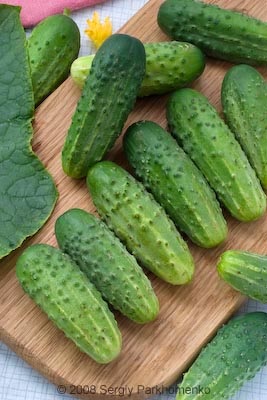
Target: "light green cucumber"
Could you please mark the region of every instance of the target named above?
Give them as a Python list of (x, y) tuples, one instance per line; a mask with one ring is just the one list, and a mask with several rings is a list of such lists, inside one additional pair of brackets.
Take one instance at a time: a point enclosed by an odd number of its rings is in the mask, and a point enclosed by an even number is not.
[(233, 131), (241, 145), (257, 175), (265, 191), (267, 190), (267, 86), (265, 81), (259, 72), (255, 69), (247, 65), (239, 65), (230, 69), (225, 76), (222, 87), (222, 102), (224, 114), (229, 127)]
[(262, 312), (255, 312), (243, 315), (232, 320), (220, 329), (214, 339), (203, 349), (198, 357), (189, 370), (184, 376), (182, 383), (178, 385), (177, 400), (227, 400), (239, 390), (246, 381), (252, 379), (255, 375), (267, 362), (267, 314)]
[[(189, 43), (183, 42), (177, 42), (165, 42), (145, 43), (144, 46), (146, 54), (146, 73), (139, 91), (138, 96), (141, 97), (150, 95), (163, 94), (185, 86), (189, 84), (201, 75), (205, 67), (205, 59), (203, 53), (195, 46)], [(71, 76), (75, 83), (82, 89), (92, 64), (95, 55), (90, 55), (81, 57), (75, 60), (71, 67)]]
[(264, 303), (267, 303), (267, 256), (257, 254), (244, 251), (229, 250), (223, 253), (218, 264), (217, 269), (220, 277), (237, 290), (249, 297)]
[(129, 127), (124, 138), (123, 146), (126, 157), (145, 186), (154, 196), (156, 200), (160, 203), (177, 226), (179, 228), (188, 235), (191, 240), (200, 246), (208, 248), (216, 246), (226, 239), (227, 233), (227, 226), (214, 193), (210, 188), (207, 182), (199, 170), (191, 160), (177, 144), (174, 138), (157, 124), (149, 121), (142, 121)]
[(121, 348), (121, 335), (113, 315), (95, 287), (68, 255), (63, 254), (60, 250), (48, 245), (42, 244), (39, 244), (28, 247), (17, 260), (16, 271), (17, 277), (23, 289), (48, 316), (65, 334), (69, 338), (83, 351), (99, 363), (105, 364), (110, 362), (119, 355)]
[(104, 298), (123, 314), (138, 323), (146, 323), (155, 319), (159, 311), (159, 304), (150, 282), (133, 256), (129, 254), (123, 245), (101, 220), (81, 209), (71, 209), (59, 217), (56, 222), (55, 229), (57, 240), (63, 252), (69, 255), (101, 293)]
[(129, 114), (132, 110), (145, 73), (145, 52), (143, 44), (137, 38), (122, 34), (116, 34), (109, 37), (99, 49), (93, 61), (91, 70), (88, 76), (70, 126), (62, 153), (62, 164), (64, 172), (68, 175), (75, 178), (81, 178), (86, 176), (89, 168), (104, 157), (107, 152), (111, 149), (121, 132)]
[(34, 28), (28, 40), (28, 49), (35, 103), (36, 107), (65, 80), (69, 74), (71, 65), (78, 55), (80, 47), (80, 34), (79, 29), (75, 22), (67, 15), (54, 15), (46, 18)]
[(194, 262), (186, 244), (163, 209), (145, 189), (142, 184), (137, 181), (125, 170), (112, 162), (104, 161), (97, 164), (89, 170), (87, 182), (93, 201), (99, 213), (106, 223), (125, 244), (129, 251), (148, 269), (165, 281), (175, 285), (187, 283), (191, 281), (194, 270)]
[(167, 0), (159, 7), (158, 18), (158, 23), (160, 27), (167, 35), (176, 40), (185, 40), (196, 45), (206, 54), (212, 57), (221, 59), (236, 63), (243, 63), (255, 65), (267, 65), (267, 23), (260, 20), (241, 13), (220, 8), (218, 6), (197, 0)]
[(233, 134), (221, 119), (206, 97), (192, 89), (181, 89), (170, 96), (167, 108), (167, 116), (171, 131), (174, 136), (201, 171), (217, 194), (218, 198), (236, 219), (244, 222), (249, 221), (256, 220), (264, 214), (266, 207), (266, 197), (262, 189), (259, 181), (247, 158), (240, 145)]

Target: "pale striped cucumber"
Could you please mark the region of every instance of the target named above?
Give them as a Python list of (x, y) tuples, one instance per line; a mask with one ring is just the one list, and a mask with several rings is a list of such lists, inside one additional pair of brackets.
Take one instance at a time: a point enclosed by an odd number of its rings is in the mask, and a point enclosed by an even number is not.
[(134, 124), (128, 128), (123, 143), (124, 151), (128, 160), (135, 170), (137, 177), (141, 179), (145, 186), (154, 196), (156, 200), (160, 203), (177, 226), (179, 228), (188, 235), (191, 240), (200, 246), (208, 248), (213, 247), (224, 241), (227, 235), (227, 226), (214, 193), (210, 188), (207, 182), (199, 170), (191, 160), (178, 145), (171, 135), (154, 122), (145, 121)]
[(228, 250), (222, 254), (217, 269), (220, 276), (223, 279), (234, 288), (244, 294), (254, 299), (267, 304), (267, 256), (257, 254), (245, 251)]
[[(144, 46), (146, 54), (146, 72), (140, 89), (138, 95), (140, 97), (158, 94), (163, 94), (185, 86), (189, 84), (201, 75), (205, 67), (205, 58), (202, 52), (195, 46), (189, 43), (172, 41), (174, 42), (163, 42), (145, 43)], [(80, 57), (74, 61), (71, 67), (71, 74), (72, 78), (77, 85), (82, 89), (90, 71), (93, 60), (96, 55), (91, 55)]]
[(112, 162), (105, 161), (96, 164), (89, 171), (87, 179), (87, 183), (94, 203), (99, 213), (106, 223), (125, 244), (128, 249), (145, 267), (164, 280), (172, 284), (184, 284), (189, 282), (192, 278), (194, 270), (194, 262), (186, 244), (163, 209), (145, 189), (142, 184), (137, 181), (125, 170)]
[(105, 364), (110, 362), (119, 355), (121, 348), (121, 335), (114, 317), (107, 305), (95, 287), (73, 261), (59, 250), (51, 246), (43, 244), (38, 244), (27, 248), (20, 256), (17, 261), (16, 269), (17, 277), (23, 289), (48, 316), (65, 334), (69, 338), (83, 351), (99, 363)]
[(203, 173), (211, 186), (217, 194), (219, 199), (235, 218), (241, 221), (251, 221), (260, 217), (264, 214), (266, 207), (266, 197), (262, 189), (259, 181), (246, 156), (242, 150), (234, 135), (220, 118), (216, 110), (212, 107), (207, 98), (200, 93), (192, 89), (181, 89), (170, 96), (167, 108), (167, 116), (171, 131), (174, 136), (182, 146), (186, 152)]
[(101, 220), (81, 209), (71, 209), (59, 217), (56, 222), (55, 229), (57, 240), (62, 250), (69, 255), (101, 293), (104, 298), (123, 314), (137, 323), (146, 323), (155, 319), (159, 310), (159, 304), (150, 282), (133, 256), (128, 253), (126, 249), (113, 233), (107, 227)]

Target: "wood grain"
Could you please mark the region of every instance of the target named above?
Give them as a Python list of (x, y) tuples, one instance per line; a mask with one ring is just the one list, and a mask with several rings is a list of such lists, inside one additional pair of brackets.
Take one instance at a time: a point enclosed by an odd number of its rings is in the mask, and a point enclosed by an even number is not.
[[(0, 331), (1, 339), (35, 368), (57, 385), (62, 384), (70, 390), (72, 385), (95, 385), (98, 399), (105, 398), (101, 385), (108, 387), (125, 386), (133, 389), (133, 398), (140, 398), (151, 393), (142, 389), (140, 385), (151, 388), (172, 383), (186, 368), (222, 323), (228, 319), (245, 299), (218, 279), (215, 267), (220, 253), (229, 248), (252, 250), (261, 253), (267, 253), (267, 221), (265, 217), (254, 223), (242, 224), (227, 216), (229, 228), (228, 242), (213, 250), (204, 250), (190, 244), (196, 264), (196, 273), (193, 283), (185, 287), (173, 287), (151, 276), (152, 282), (160, 301), (161, 309), (159, 317), (156, 321), (145, 326), (139, 326), (116, 314), (123, 337), (123, 350), (119, 358), (107, 366), (98, 365), (87, 356), (79, 351), (47, 318), (23, 292), (15, 277), (15, 262), (22, 249), (33, 243), (43, 242), (55, 245), (54, 224), (57, 217), (70, 207), (79, 207), (90, 211), (94, 211), (84, 180), (78, 181), (71, 179), (64, 175), (61, 168), (60, 153), (80, 92), (69, 79), (37, 109), (34, 125), (35, 132), (33, 144), (34, 149), (55, 179), (60, 195), (55, 211), (49, 221), (35, 237), (27, 241), (24, 246), (2, 261), (0, 271)], [(156, 17), (161, 0), (152, 0), (120, 30), (138, 37), (145, 42), (151, 41), (168, 40), (157, 26)], [(217, 61), (209, 61), (204, 74), (193, 86), (206, 95), (215, 106), (220, 109), (220, 88), (223, 77), (230, 64)], [(166, 128), (165, 111), (166, 97), (153, 97), (138, 102), (126, 125), (138, 120), (145, 119), (154, 120)], [(263, 0), (217, 0), (212, 2), (227, 8), (237, 9), (265, 20), (267, 19), (267, 8), (263, 6)], [(109, 158), (126, 166), (119, 139)], [(85, 393), (78, 396), (82, 398), (96, 397)]]

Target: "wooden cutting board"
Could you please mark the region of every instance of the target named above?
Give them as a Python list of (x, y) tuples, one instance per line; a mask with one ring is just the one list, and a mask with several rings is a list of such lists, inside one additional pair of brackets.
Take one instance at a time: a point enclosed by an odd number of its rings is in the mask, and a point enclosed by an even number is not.
[[(22, 249), (33, 243), (42, 242), (56, 245), (54, 233), (54, 224), (57, 217), (69, 208), (78, 207), (94, 211), (84, 180), (76, 181), (64, 175), (61, 168), (60, 153), (80, 92), (69, 79), (38, 108), (34, 124), (35, 132), (33, 144), (35, 150), (55, 179), (60, 195), (55, 211), (48, 222), (35, 237), (26, 242), (23, 247), (1, 262), (0, 275), (0, 332), (2, 340), (41, 373), (57, 385), (64, 385), (67, 391), (82, 398), (96, 397), (88, 391), (96, 392), (98, 398), (104, 398), (106, 390), (110, 387), (110, 396), (116, 396), (115, 387), (124, 387), (124, 398), (132, 391), (133, 398), (139, 398), (153, 394), (153, 390), (170, 384), (187, 368), (203, 346), (214, 334), (218, 327), (230, 317), (239, 307), (245, 298), (233, 290), (218, 278), (215, 267), (219, 256), (223, 251), (230, 248), (252, 250), (263, 254), (267, 252), (267, 221), (265, 216), (257, 222), (246, 224), (237, 222), (228, 216), (229, 233), (228, 242), (213, 250), (205, 250), (189, 244), (196, 263), (196, 273), (193, 283), (184, 287), (173, 287), (152, 276), (151, 278), (161, 306), (160, 315), (156, 321), (145, 326), (138, 326), (120, 315), (116, 315), (123, 337), (123, 349), (119, 358), (107, 366), (98, 365), (87, 356), (79, 351), (71, 341), (48, 320), (46, 316), (23, 292), (15, 277), (15, 262)], [(121, 31), (136, 36), (145, 42), (167, 40), (166, 36), (157, 28), (156, 17), (161, 0), (152, 0), (123, 27)], [(215, 106), (220, 109), (220, 88), (223, 77), (230, 64), (217, 61), (209, 61), (204, 74), (193, 86), (206, 95)], [(166, 97), (153, 97), (139, 101), (127, 124), (143, 119), (154, 120), (166, 128), (165, 111)], [(267, 19), (267, 8), (263, 6), (263, 0), (216, 0), (211, 2), (227, 8), (233, 8), (265, 20)], [(122, 165), (126, 165), (121, 148), (121, 140), (118, 141), (109, 158)]]

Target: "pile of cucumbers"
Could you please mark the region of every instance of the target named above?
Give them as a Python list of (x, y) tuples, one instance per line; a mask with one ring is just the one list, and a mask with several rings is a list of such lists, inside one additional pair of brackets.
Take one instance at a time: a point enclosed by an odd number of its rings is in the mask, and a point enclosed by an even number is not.
[[(221, 207), (225, 208), (233, 217), (242, 222), (254, 221), (263, 216), (266, 210), (267, 168), (267, 86), (261, 74), (250, 65), (267, 65), (267, 24), (256, 19), (195, 0), (166, 0), (159, 9), (158, 22), (160, 28), (176, 41), (163, 43), (149, 43), (144, 45), (137, 39), (128, 35), (116, 34), (107, 39), (95, 55), (78, 59), (72, 64), (71, 73), (74, 81), (83, 89), (62, 151), (62, 167), (66, 174), (74, 178), (86, 178), (87, 185), (100, 219), (80, 209), (71, 209), (57, 219), (55, 231), (60, 250), (44, 244), (30, 246), (19, 258), (17, 264), (17, 276), (23, 288), (30, 296), (81, 350), (100, 363), (108, 363), (119, 355), (121, 347), (121, 335), (115, 319), (106, 302), (133, 321), (142, 324), (152, 322), (159, 313), (159, 303), (148, 278), (142, 270), (141, 265), (169, 284), (182, 285), (192, 281), (195, 267), (194, 261), (181, 231), (195, 244), (204, 248), (213, 248), (227, 239), (227, 224)], [(220, 329), (212, 343), (205, 348), (184, 378), (181, 388), (199, 385), (208, 389), (202, 393), (178, 393), (177, 399), (227, 399), (248, 379), (267, 363), (267, 313), (251, 313), (236, 319)], [(267, 257), (243, 251), (229, 250), (223, 254), (217, 267), (219, 275), (235, 289), (261, 302), (267, 302)], [(168, 100), (166, 113), (170, 133), (152, 121), (139, 121), (128, 127), (123, 140), (124, 153), (136, 177), (113, 162), (103, 160), (118, 138), (138, 97), (162, 94), (172, 92)], [(222, 84), (221, 98), (225, 122), (204, 95), (186, 86), (201, 75), (205, 66), (204, 54), (239, 64), (229, 69)], [(34, 66), (33, 48), (36, 42), (33, 33), (29, 49)], [(36, 89), (36, 105), (47, 95)], [(70, 69), (69, 60), (77, 53), (75, 45), (65, 68)], [(62, 78), (53, 78), (53, 88)], [(37, 72), (33, 70), (33, 75), (38, 85)], [(209, 361), (216, 357), (216, 367)], [(76, 45), (79, 39), (76, 31)]]

